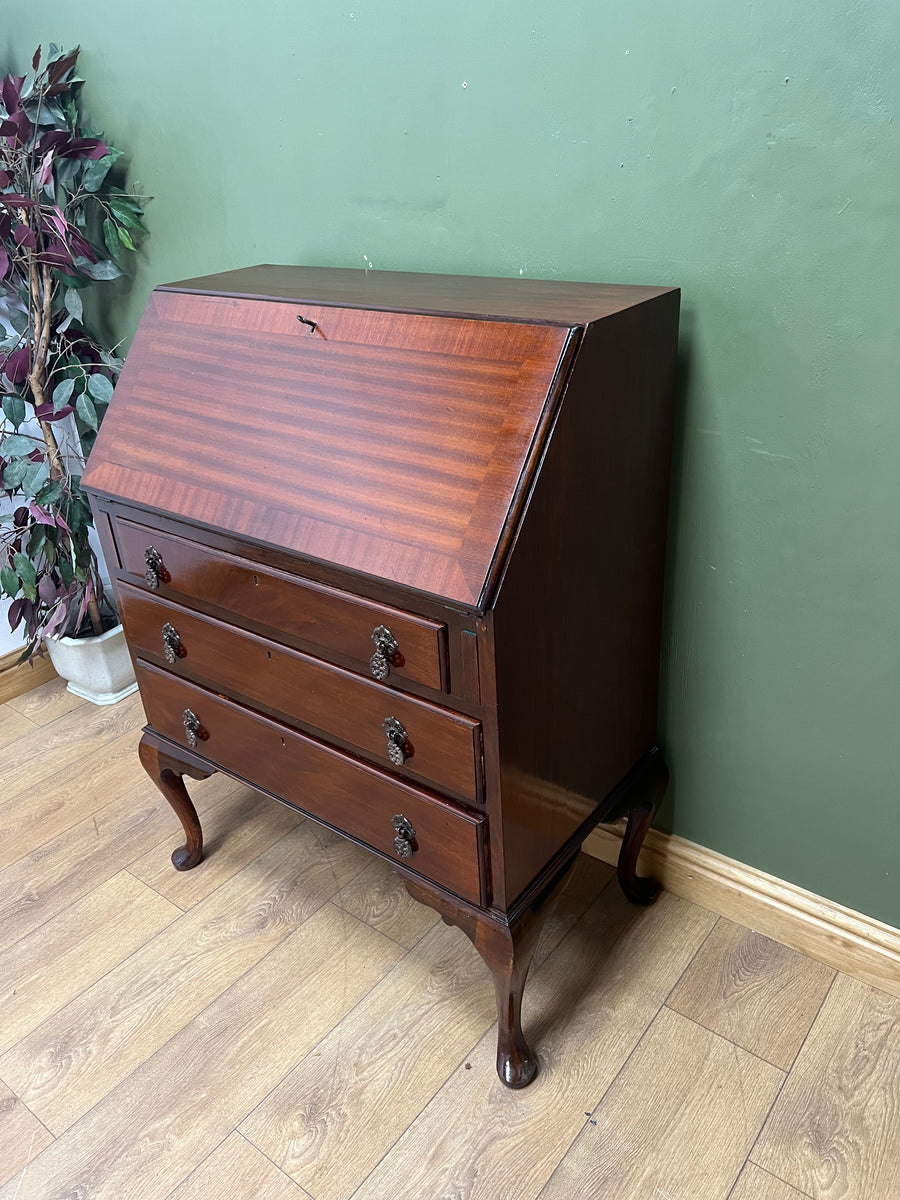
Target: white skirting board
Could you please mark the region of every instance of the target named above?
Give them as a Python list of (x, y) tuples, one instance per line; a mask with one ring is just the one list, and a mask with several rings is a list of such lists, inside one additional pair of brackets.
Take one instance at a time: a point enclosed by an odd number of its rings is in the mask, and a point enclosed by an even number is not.
[[(900, 998), (900, 930), (684, 839), (650, 829), (640, 858), (639, 873), (652, 875), (671, 892), (756, 931), (877, 988)], [(614, 866), (625, 825), (612, 827), (600, 826), (591, 833), (583, 847), (586, 852)]]

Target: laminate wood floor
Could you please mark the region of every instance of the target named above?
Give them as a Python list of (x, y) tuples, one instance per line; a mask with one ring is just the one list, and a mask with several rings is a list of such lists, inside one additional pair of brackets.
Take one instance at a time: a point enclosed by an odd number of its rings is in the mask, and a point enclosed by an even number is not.
[(494, 1007), (489, 975), (464, 936), (409, 899), (388, 866), (301, 817), (217, 775), (192, 787), (210, 855), (194, 872), (175, 873), (168, 856), (179, 841), (177, 821), (139, 766), (136, 748), (143, 717), (137, 697), (104, 711), (68, 696), (57, 680), (0, 707), (0, 1200), (576, 1200), (897, 1200), (900, 1195), (900, 1001), (667, 893), (650, 910), (633, 909), (619, 894), (610, 868), (584, 856), (542, 937), (525, 997), (525, 1022), (542, 1064), (533, 1086), (511, 1093), (494, 1076)]

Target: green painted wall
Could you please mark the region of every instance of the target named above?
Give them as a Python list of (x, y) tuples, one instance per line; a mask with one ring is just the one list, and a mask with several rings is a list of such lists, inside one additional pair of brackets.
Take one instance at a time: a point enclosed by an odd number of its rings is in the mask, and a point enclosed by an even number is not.
[(682, 835), (900, 926), (900, 737), (900, 408), (896, 373), (900, 298), (897, 0), (610, 2), (359, 0), (321, 4), (260, 0), (248, 7), (209, 0), (63, 4), (35, 1), (6, 9), (0, 51), (5, 65), (26, 63), (36, 42), (82, 43), (86, 106), (100, 129), (130, 151), (134, 174), (156, 198), (148, 210), (152, 233), (132, 292), (114, 315), (118, 330), (130, 332), (153, 283), (260, 261), (678, 284), (684, 288), (685, 367), (673, 526), (662, 722), (676, 780), (665, 820)]

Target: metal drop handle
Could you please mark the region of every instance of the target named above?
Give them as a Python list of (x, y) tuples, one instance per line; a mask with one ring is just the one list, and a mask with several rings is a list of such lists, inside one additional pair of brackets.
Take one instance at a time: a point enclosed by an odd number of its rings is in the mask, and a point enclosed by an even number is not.
[(389, 629), (382, 624), (375, 628), (370, 636), (375, 646), (375, 651), (370, 660), (370, 669), (373, 677), (380, 681), (387, 679), (390, 673), (390, 669), (399, 646), (396, 640)]
[(185, 709), (183, 713), (183, 723), (185, 730), (186, 738), (189, 748), (195, 749), (199, 739), (205, 739), (207, 735), (203, 728), (199, 719), (190, 709)]
[(168, 575), (165, 570), (162, 558), (159, 552), (151, 545), (146, 548), (144, 554), (146, 567), (145, 574), (146, 583), (151, 590), (157, 590), (161, 580), (168, 580)]
[(418, 848), (415, 831), (408, 819), (402, 814), (397, 814), (392, 819), (392, 825), (397, 834), (393, 840), (393, 849), (396, 855), (401, 858), (410, 858)]
[(395, 766), (402, 766), (409, 754), (408, 735), (406, 729), (396, 717), (391, 716), (382, 721), (382, 728), (385, 732), (387, 737), (387, 753), (390, 760)]
[(162, 627), (161, 631), (164, 647), (164, 653), (166, 661), (171, 665), (174, 664), (177, 657), (184, 657), (186, 653), (182, 645), (179, 633), (168, 621)]

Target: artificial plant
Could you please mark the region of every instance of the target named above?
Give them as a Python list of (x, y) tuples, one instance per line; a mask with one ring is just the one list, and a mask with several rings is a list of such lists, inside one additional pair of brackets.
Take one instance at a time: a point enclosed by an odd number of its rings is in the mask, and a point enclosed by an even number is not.
[(102, 634), (106, 599), (96, 557), (88, 537), (93, 515), (80, 486), (80, 473), (113, 390), (122, 362), (86, 330), (83, 321), (83, 291), (124, 274), (119, 264), (145, 230), (142, 220), (144, 197), (111, 184), (111, 170), (123, 153), (84, 127), (78, 102), (83, 81), (76, 73), (78, 48), (65, 53), (51, 44), (44, 64), (39, 46), (27, 75), (8, 74), (0, 83), (0, 467), (0, 588), (10, 598), (9, 625), (24, 628), (25, 658), (37, 652), (44, 636)]

